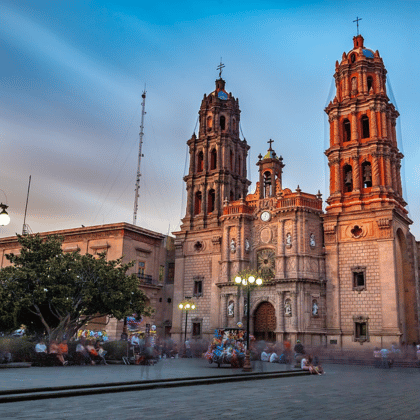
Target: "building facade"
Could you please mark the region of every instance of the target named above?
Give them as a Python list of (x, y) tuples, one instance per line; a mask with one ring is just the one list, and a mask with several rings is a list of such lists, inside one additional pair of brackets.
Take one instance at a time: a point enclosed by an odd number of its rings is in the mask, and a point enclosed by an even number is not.
[[(172, 336), (181, 339), (186, 316), (176, 306), (186, 298), (193, 298), (197, 308), (188, 319), (187, 332), (196, 338), (210, 338), (217, 328), (234, 327), (245, 320), (246, 306), (251, 305), (251, 332), (255, 337), (280, 341), (286, 338), (293, 340), (301, 339), (306, 345), (326, 345), (335, 348), (385, 347), (393, 342), (408, 342), (419, 341), (418, 245), (409, 230), (410, 223), (402, 194), (400, 170), (402, 155), (399, 151), (395, 131), (398, 113), (386, 94), (386, 71), (379, 54), (364, 47), (362, 37), (357, 35), (354, 39), (354, 48), (336, 64), (336, 96), (325, 110), (330, 120), (330, 146), (326, 153), (330, 170), (330, 194), (324, 214), (321, 195), (302, 192), (299, 187), (294, 191), (282, 185), (283, 160), (273, 149), (271, 139), (266, 154), (258, 159), (259, 177), (254, 193), (249, 194), (246, 161), (249, 145), (239, 138), (240, 109), (238, 100), (225, 90), (225, 82), (220, 76), (213, 92), (203, 98), (199, 113), (200, 131), (188, 141), (190, 160), (189, 173), (185, 178), (188, 201), (180, 231), (175, 232), (175, 280)], [(266, 279), (262, 287), (253, 289), (249, 302), (233, 281), (237, 273), (248, 267), (263, 272)]]
[[(71, 252), (79, 250), (83, 254), (88, 254), (96, 255), (105, 251), (108, 260), (113, 260), (123, 257), (124, 262), (134, 261), (135, 265), (129, 270), (128, 274), (136, 273), (140, 281), (140, 286), (148, 298), (148, 305), (154, 309), (154, 313), (150, 318), (145, 316), (137, 326), (136, 330), (143, 332), (149, 327), (155, 325), (157, 334), (162, 337), (169, 336), (172, 322), (174, 255), (173, 238), (126, 223), (111, 224), (54, 231), (41, 233), (40, 236), (58, 235), (64, 238), (62, 246), (64, 252)], [(127, 328), (127, 321), (107, 317), (97, 319), (86, 327), (91, 330), (106, 331), (110, 339), (119, 339), (123, 330)], [(18, 255), (20, 246), (16, 237), (0, 238), (0, 269), (10, 264), (5, 255), (13, 252)]]

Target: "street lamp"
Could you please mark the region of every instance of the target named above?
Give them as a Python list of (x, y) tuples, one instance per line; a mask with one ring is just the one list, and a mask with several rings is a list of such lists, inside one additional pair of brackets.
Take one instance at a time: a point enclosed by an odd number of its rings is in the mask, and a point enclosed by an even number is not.
[(10, 222), (10, 218), (6, 210), (8, 207), (8, 206), (2, 203), (0, 203), (0, 209), (2, 210), (0, 213), (0, 225), (3, 226), (8, 225)]
[(186, 300), (182, 302), (178, 305), (178, 307), (181, 311), (185, 310), (186, 315), (185, 320), (184, 341), (185, 351), (183, 356), (187, 356), (186, 342), (187, 336), (187, 326), (188, 314), (190, 310), (194, 310), (196, 309), (196, 305), (187, 298), (186, 299)]
[(252, 371), (250, 360), (250, 350), (249, 346), (250, 328), (250, 289), (256, 287), (261, 286), (263, 282), (262, 279), (253, 273), (249, 272), (238, 273), (238, 274), (235, 278), (235, 282), (238, 288), (245, 288), (247, 293), (247, 342), (245, 360), (244, 364), (243, 371), (250, 372)]

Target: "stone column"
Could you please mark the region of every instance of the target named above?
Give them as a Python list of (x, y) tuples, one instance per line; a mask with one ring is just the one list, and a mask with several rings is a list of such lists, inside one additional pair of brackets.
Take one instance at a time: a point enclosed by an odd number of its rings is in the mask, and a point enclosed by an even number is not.
[(392, 127), (391, 117), (389, 113), (387, 115), (387, 127), (388, 139), (392, 145), (394, 141)]
[(191, 146), (189, 151), (190, 153), (190, 163), (189, 174), (191, 174), (195, 172), (195, 153), (194, 148), (195, 147)]
[(332, 115), (333, 127), (333, 133), (334, 145), (338, 145), (340, 143), (339, 130), (339, 126), (338, 115), (334, 115), (333, 117)]
[(394, 118), (391, 125), (392, 125), (392, 130), (393, 144), (396, 148), (398, 143), (398, 141), (397, 143), (396, 126), (396, 121)]
[(279, 307), (279, 329), (283, 334), (285, 331), (285, 317), (284, 308), (285, 292), (283, 291), (278, 291), (279, 303), (278, 307)]
[(373, 107), (370, 107), (371, 115), (370, 113), (371, 118), (370, 119), (370, 123), (371, 137), (373, 138), (377, 138), (378, 134), (377, 129), (376, 110), (376, 108), (375, 106), (371, 106)]
[(366, 69), (362, 69), (362, 88), (363, 94), (367, 95), (368, 94), (367, 85), (367, 71)]
[(387, 107), (383, 106), (381, 108), (381, 114), (382, 132), (382, 138), (384, 139), (388, 137), (387, 130), (387, 123), (386, 108)]
[(387, 190), (393, 189), (392, 188), (392, 178), (391, 167), (391, 163), (390, 161), (391, 157), (390, 153), (386, 153), (385, 155), (384, 153), (385, 169), (385, 183)]
[(349, 98), (349, 73), (347, 70), (344, 74), (344, 99)]
[(354, 155), (353, 157), (352, 155), (353, 163), (353, 190), (357, 192), (361, 191), (360, 190), (360, 173), (359, 160), (358, 156)]
[(228, 317), (227, 313), (228, 299), (228, 294), (226, 293), (227, 294), (222, 294), (221, 304), (221, 308), (223, 323), (223, 327), (227, 327), (228, 325)]
[(396, 167), (397, 163), (397, 159), (393, 158), (391, 158), (391, 170), (392, 184), (392, 188), (396, 194), (397, 192), (398, 194), (397, 180)]
[(292, 317), (291, 322), (293, 330), (297, 332), (298, 330), (298, 296), (297, 292), (290, 292), (292, 303)]
[(378, 187), (380, 183), (379, 165), (378, 158), (378, 153), (374, 152), (376, 153), (372, 153), (372, 159), (373, 163), (372, 168), (372, 179), (373, 177), (372, 183), (373, 187)]
[(334, 189), (333, 193), (340, 193), (341, 191), (340, 184), (341, 186), (341, 179), (340, 168), (339, 159), (335, 159), (331, 161), (331, 165), (333, 165), (334, 174), (335, 180), (334, 185)]
[(358, 93), (361, 94), (362, 94), (364, 90), (363, 87), (363, 78), (361, 73), (358, 73), (357, 77), (358, 87), (357, 85)]
[(397, 190), (400, 196), (402, 197), (402, 190), (401, 173), (401, 163), (400, 159), (398, 159), (396, 167), (397, 183)]
[(358, 141), (359, 137), (358, 133), (357, 120), (357, 112), (353, 110), (352, 112), (351, 110), (351, 141)]

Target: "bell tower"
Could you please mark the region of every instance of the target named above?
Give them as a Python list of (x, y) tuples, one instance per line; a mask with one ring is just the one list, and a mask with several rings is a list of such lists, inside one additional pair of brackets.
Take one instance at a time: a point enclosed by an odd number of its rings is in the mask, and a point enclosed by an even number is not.
[(238, 200), (246, 196), (250, 183), (247, 179), (246, 159), (248, 154), (249, 147), (246, 141), (239, 138), (240, 109), (238, 100), (225, 90), (225, 82), (219, 74), (214, 91), (208, 95), (204, 95), (199, 112), (199, 130), (198, 137), (194, 134), (188, 142), (190, 157), (189, 174), (183, 178), (187, 185), (187, 207), (181, 230), (194, 230), (206, 228), (212, 228), (220, 226), (219, 217), (222, 213), (223, 203)]
[(409, 230), (410, 221), (402, 193), (400, 168), (403, 156), (397, 147), (396, 125), (399, 114), (387, 95), (386, 84), (386, 70), (379, 52), (366, 48), (362, 35), (353, 37), (354, 47), (347, 53), (343, 53), (341, 62), (336, 62), (334, 78), (336, 87), (335, 99), (325, 108), (330, 124), (330, 144), (326, 153), (330, 170), (330, 193), (324, 218), (325, 246), (326, 251), (328, 316), (327, 325), (328, 342), (351, 348), (356, 343), (385, 347), (394, 342), (417, 341), (419, 337), (418, 312), (416, 301), (416, 275), (413, 252), (414, 239)]

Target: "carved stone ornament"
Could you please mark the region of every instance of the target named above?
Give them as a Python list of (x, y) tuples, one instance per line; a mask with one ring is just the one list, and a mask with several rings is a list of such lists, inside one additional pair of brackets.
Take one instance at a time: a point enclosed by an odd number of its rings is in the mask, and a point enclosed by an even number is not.
[(284, 305), (284, 312), (285, 316), (287, 316), (291, 317), (292, 315), (292, 308), (291, 301), (290, 299), (286, 299)]
[(236, 251), (236, 244), (233, 238), (230, 243), (230, 251), (233, 255)]
[(288, 248), (292, 247), (292, 237), (291, 233), (287, 233), (286, 236), (286, 245)]
[(316, 245), (315, 236), (312, 232), (310, 235), (309, 242), (311, 248), (314, 248)]
[(363, 236), (363, 230), (360, 226), (356, 225), (355, 225), (351, 230), (352, 237), (357, 239)]
[(228, 316), (230, 317), (234, 317), (234, 301), (232, 300), (230, 301), (229, 302), (227, 308)]
[(251, 247), (248, 239), (246, 237), (245, 242), (245, 252), (248, 253), (250, 252), (250, 249)]

